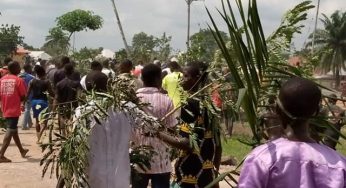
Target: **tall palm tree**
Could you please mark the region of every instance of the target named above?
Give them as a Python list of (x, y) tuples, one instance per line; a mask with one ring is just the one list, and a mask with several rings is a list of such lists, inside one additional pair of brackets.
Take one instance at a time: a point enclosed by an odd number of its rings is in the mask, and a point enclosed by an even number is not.
[(335, 11), (330, 17), (330, 18), (323, 14), (323, 19), (321, 19), (325, 29), (320, 29), (316, 31), (315, 36), (315, 44), (318, 49), (321, 54), (322, 52), (322, 57), (320, 65), (323, 71), (326, 72), (332, 71), (335, 78), (335, 87), (338, 88), (340, 84), (340, 73), (342, 69), (346, 70), (345, 59), (346, 61), (346, 12)]
[(49, 34), (45, 39), (46, 41), (44, 45), (43, 46), (47, 51), (49, 53), (54, 56), (57, 55), (67, 54), (68, 50), (69, 42), (69, 38), (67, 34), (60, 28), (58, 27), (54, 27), (49, 30)]

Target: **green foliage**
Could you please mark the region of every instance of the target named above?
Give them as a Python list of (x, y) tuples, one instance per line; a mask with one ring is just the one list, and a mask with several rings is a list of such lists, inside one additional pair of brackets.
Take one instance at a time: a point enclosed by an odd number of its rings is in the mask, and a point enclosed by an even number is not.
[(59, 27), (54, 27), (49, 30), (49, 34), (46, 36), (45, 41), (46, 41), (42, 48), (42, 50), (46, 51), (49, 54), (54, 57), (61, 55), (66, 55), (68, 51), (69, 41), (68, 35)]
[(132, 58), (136, 61), (150, 62), (150, 60), (154, 57), (152, 57), (156, 44), (155, 37), (151, 35), (149, 35), (143, 32), (141, 32), (139, 33), (134, 35), (132, 41)]
[(0, 56), (7, 56), (15, 52), (17, 48), (17, 45), (21, 45), (23, 42), (24, 37), (23, 37), (19, 35), (20, 29), (20, 27), (18, 26), (6, 24), (1, 24), (0, 31)]
[(85, 47), (83, 48), (82, 48), (78, 51), (73, 53), (71, 57), (76, 61), (76, 69), (82, 74), (80, 75), (85, 75), (90, 71), (90, 67), (91, 61), (95, 60), (96, 56), (100, 54), (101, 53), (103, 49), (102, 47), (94, 49)]
[[(42, 145), (44, 155), (41, 161), (43, 168), (42, 177), (49, 171), (51, 175), (55, 172), (56, 176), (64, 179), (67, 187), (89, 187), (86, 177), (86, 169), (88, 165), (88, 157), (89, 150), (88, 139), (93, 126), (100, 124), (108, 117), (108, 111), (112, 111), (122, 113), (126, 113), (126, 115), (133, 124), (136, 121), (138, 127), (142, 127), (145, 134), (152, 135), (162, 128), (157, 119), (144, 113), (143, 109), (148, 105), (139, 101), (134, 90), (130, 85), (130, 79), (122, 78), (118, 77), (108, 82), (108, 93), (89, 92), (85, 99), (80, 99), (81, 106), (79, 107), (80, 115), (76, 116), (74, 111), (68, 112), (67, 116), (75, 117), (73, 120), (65, 121), (63, 126), (67, 127), (64, 137), (61, 133), (55, 131), (57, 119), (57, 113), (63, 109), (57, 109), (56, 111), (50, 112), (48, 116), (49, 142)], [(131, 164), (135, 163), (144, 166), (148, 164), (148, 160), (142, 156), (148, 154), (141, 152), (142, 150), (135, 149), (131, 155)]]
[(287, 43), (284, 43), (290, 45), (292, 40), (295, 33), (301, 33), (301, 29), (305, 26), (301, 23), (302, 20), (306, 20), (307, 18), (307, 11), (315, 6), (311, 5), (311, 1), (303, 1), (303, 2), (294, 7), (293, 9), (289, 10), (285, 13), (283, 18), (279, 27), (268, 39), (268, 41), (284, 38), (284, 40), (287, 40)]
[(171, 53), (172, 49), (170, 45), (171, 40), (172, 38), (171, 36), (167, 36), (164, 32), (160, 38), (156, 38), (155, 41), (156, 45), (155, 46), (156, 50), (155, 51), (155, 57), (160, 60), (163, 61), (167, 60), (169, 57)]
[(126, 51), (126, 49), (122, 48), (123, 49), (119, 49), (119, 51), (115, 52), (117, 61), (121, 62), (126, 59), (128, 59), (129, 56), (128, 55)]
[[(208, 29), (200, 29), (200, 31), (194, 34), (190, 37), (191, 43), (191, 47), (189, 48), (188, 55), (188, 59), (191, 61), (198, 60), (207, 62), (211, 62), (217, 49), (219, 49), (218, 45), (213, 36), (212, 32)], [(224, 32), (220, 31), (220, 34), (223, 40), (226, 41), (228, 40), (228, 35)]]
[(61, 28), (62, 30), (70, 32), (69, 39), (73, 33), (78, 32), (89, 29), (92, 30), (96, 30), (101, 28), (103, 23), (103, 19), (98, 15), (94, 15), (92, 11), (87, 11), (79, 9), (72, 11), (64, 14), (56, 19), (57, 23), (57, 26)]
[[(335, 11), (330, 17), (330, 18), (323, 14), (323, 19), (321, 19), (325, 29), (320, 29), (316, 31), (315, 36), (315, 43), (318, 51), (318, 53), (322, 53), (320, 67), (326, 72), (332, 71), (334, 75), (336, 80), (335, 87), (338, 88), (340, 83), (340, 73), (341, 69), (346, 69), (345, 63), (346, 57), (346, 12)], [(312, 42), (311, 40), (308, 44), (308, 46), (311, 46)], [(313, 37), (312, 33), (309, 38), (312, 39)]]
[(170, 54), (172, 49), (170, 45), (170, 43), (172, 36), (167, 36), (165, 32), (161, 37), (156, 37), (152, 35), (149, 35), (143, 32), (134, 35), (132, 41), (132, 53), (131, 58), (133, 58), (135, 62), (141, 61), (145, 62), (149, 62), (155, 58), (159, 59), (159, 60), (163, 61), (167, 60)]
[[(248, 141), (238, 140), (252, 146), (260, 144), (263, 138), (262, 129), (260, 131), (258, 113), (262, 107), (265, 107), (269, 97), (276, 96), (282, 82), (294, 76), (303, 77), (311, 80), (311, 71), (300, 68), (289, 66), (282, 54), (288, 51), (294, 34), (301, 32), (302, 26), (300, 22), (306, 19), (306, 12), (313, 7), (310, 1), (304, 1), (296, 6), (285, 15), (279, 27), (268, 39), (264, 39), (263, 31), (260, 20), (258, 16), (256, 0), (250, 0), (248, 6), (247, 12), (244, 8), (241, 0), (236, 0), (238, 14), (241, 19), (240, 24), (237, 20), (229, 0), (223, 3), (223, 9), (219, 12), (228, 27), (233, 51), (230, 52), (220, 34), (218, 27), (215, 23), (213, 18), (208, 11), (212, 24), (211, 29), (231, 72), (234, 89), (238, 90), (238, 99), (236, 103), (245, 114), (253, 135), (253, 139)], [(310, 118), (311, 128), (316, 128), (315, 126), (323, 128), (334, 128), (325, 118), (318, 117)], [(337, 132), (342, 138), (346, 138), (342, 133)], [(222, 176), (228, 175), (232, 174), (227, 173)], [(217, 183), (217, 179), (212, 183)]]
[(73, 55), (72, 53), (72, 58), (78, 61), (92, 60), (96, 59), (94, 58), (101, 53), (103, 49), (102, 47), (95, 49), (84, 47), (85, 48), (81, 48), (77, 53), (76, 51)]
[(219, 13), (228, 29), (229, 33), (229, 40), (233, 46), (230, 50), (219, 29), (208, 9), (207, 11), (211, 21), (210, 29), (219, 47), (232, 76), (232, 89), (239, 92), (235, 110), (238, 111), (243, 110), (253, 135), (253, 139), (249, 141), (249, 145), (255, 146), (261, 143), (262, 137), (259, 127), (259, 117), (258, 113), (262, 105), (268, 101), (268, 97), (276, 94), (281, 82), (293, 76), (306, 76), (303, 71), (291, 66), (287, 65), (285, 59), (281, 58), (283, 53), (289, 50), (293, 34), (300, 31), (302, 27), (299, 23), (306, 19), (306, 13), (311, 7), (311, 1), (305, 1), (299, 4), (287, 13), (285, 15), (278, 29), (267, 39), (265, 39), (261, 22), (258, 12), (256, 0), (249, 0), (246, 10), (241, 0), (235, 0), (237, 13), (231, 4), (230, 0), (222, 1), (222, 9)]

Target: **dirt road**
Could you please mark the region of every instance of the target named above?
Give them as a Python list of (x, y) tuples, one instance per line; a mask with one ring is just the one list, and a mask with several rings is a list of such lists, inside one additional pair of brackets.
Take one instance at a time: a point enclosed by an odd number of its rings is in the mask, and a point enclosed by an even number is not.
[[(13, 161), (11, 163), (0, 163), (0, 188), (54, 188), (56, 184), (55, 178), (50, 179), (49, 177), (41, 178), (42, 169), (39, 165), (41, 157), (41, 151), (40, 147), (36, 143), (36, 136), (35, 129), (33, 128), (29, 130), (23, 130), (19, 129), (20, 138), (25, 149), (26, 147), (29, 151), (26, 158), (21, 158), (20, 154), (16, 146), (12, 140), (11, 144), (7, 150), (5, 156)], [(2, 130), (0, 133), (0, 145), (2, 145), (3, 135), (4, 137), (4, 133)]]

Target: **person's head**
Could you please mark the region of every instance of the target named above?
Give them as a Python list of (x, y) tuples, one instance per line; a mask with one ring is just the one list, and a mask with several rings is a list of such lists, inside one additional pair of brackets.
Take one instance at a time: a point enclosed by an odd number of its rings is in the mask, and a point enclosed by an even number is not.
[(133, 71), (133, 65), (132, 61), (128, 60), (125, 60), (121, 62), (119, 68), (120, 73), (130, 73), (131, 71), (132, 69)]
[(21, 68), (19, 62), (15, 61), (11, 61), (8, 65), (8, 69), (10, 73), (10, 74), (17, 75), (20, 73)]
[(86, 88), (89, 92), (90, 91), (93, 89), (96, 91), (100, 92), (104, 92), (108, 90), (107, 89), (108, 78), (105, 74), (100, 71), (96, 72), (92, 73), (94, 74), (88, 74), (86, 77)]
[(168, 66), (171, 70), (173, 72), (177, 72), (181, 71), (181, 67), (180, 66), (176, 61), (171, 61), (173, 62), (169, 62)]
[(329, 103), (333, 105), (335, 105), (337, 102), (337, 95), (335, 94), (330, 94), (328, 100)]
[(44, 68), (41, 66), (37, 65), (36, 67), (35, 65), (35, 69), (34, 67), (36, 75), (40, 78), (41, 78), (45, 77), (46, 73)]
[(28, 64), (24, 64), (23, 68), (26, 73), (31, 74), (32, 74), (32, 68), (31, 64), (27, 63)]
[(195, 91), (198, 89), (199, 81), (200, 76), (201, 76), (199, 67), (197, 65), (193, 64), (186, 66), (183, 71), (183, 79), (182, 86), (184, 90), (189, 91)]
[(8, 66), (8, 65), (12, 60), (12, 58), (8, 57), (7, 56), (4, 60), (4, 66)]
[(102, 62), (103, 68), (109, 69), (109, 60), (107, 59)]
[(102, 67), (103, 68), (100, 62), (96, 61), (92, 61), (94, 62), (91, 62), (91, 70), (100, 71), (102, 71)]
[(158, 66), (154, 64), (146, 64), (142, 70), (142, 80), (145, 87), (153, 87), (160, 88), (162, 83), (161, 76), (161, 68)]
[(60, 68), (64, 68), (65, 65), (70, 64), (70, 58), (66, 56), (62, 56), (60, 60)]
[(207, 72), (208, 67), (209, 66), (205, 63), (201, 61), (194, 61), (190, 63), (187, 63), (187, 66), (197, 66), (199, 69), (201, 76), (200, 80), (199, 78), (201, 84), (202, 84), (203, 87), (205, 83), (206, 84), (208, 76), (208, 70)]
[(70, 63), (69, 63), (65, 65), (64, 68), (65, 75), (68, 77), (72, 75), (74, 71), (74, 66)]
[(321, 92), (315, 83), (309, 80), (303, 78), (295, 77), (290, 79), (282, 85), (279, 94), (277, 101), (277, 112), (281, 119), (284, 127), (286, 129), (289, 123), (293, 130), (298, 126), (303, 126), (307, 122), (309, 118), (317, 114), (319, 110), (319, 105), (321, 98)]
[(158, 65), (156, 66), (161, 67), (161, 63), (160, 60), (154, 60), (153, 64)]
[(115, 73), (117, 69), (117, 62), (114, 58), (111, 62), (110, 60), (110, 67)]

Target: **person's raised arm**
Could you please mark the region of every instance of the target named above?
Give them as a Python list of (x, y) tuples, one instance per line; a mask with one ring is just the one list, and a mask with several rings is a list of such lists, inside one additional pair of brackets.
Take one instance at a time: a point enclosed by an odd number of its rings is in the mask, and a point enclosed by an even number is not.
[(160, 139), (172, 146), (176, 148), (191, 152), (192, 151), (192, 147), (191, 147), (189, 138), (176, 138), (172, 136), (162, 132), (159, 132), (157, 135), (159, 139)]

